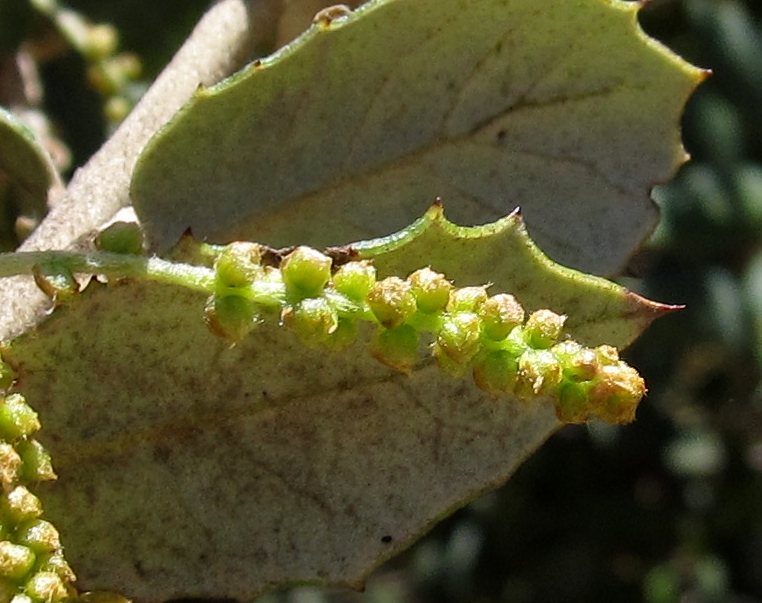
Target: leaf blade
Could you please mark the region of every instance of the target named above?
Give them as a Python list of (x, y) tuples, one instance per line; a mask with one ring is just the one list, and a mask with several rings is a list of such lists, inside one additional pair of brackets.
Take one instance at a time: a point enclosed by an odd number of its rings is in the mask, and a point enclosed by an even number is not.
[[(411, 543), (445, 515), (507, 479), (517, 466), (559, 426), (550, 400), (540, 399), (528, 404), (509, 396), (497, 398), (478, 390), (469, 377), (455, 381), (442, 376), (430, 360), (420, 362), (410, 376), (389, 370), (372, 359), (361, 341), (339, 354), (308, 348), (273, 320), (233, 347), (208, 333), (201, 318), (205, 295), (163, 284), (134, 282), (107, 287), (94, 281), (77, 301), (58, 310), (36, 330), (11, 342), (2, 355), (18, 372), (20, 390), (36, 405), (46, 427), (39, 436), (54, 458), (60, 481), (43, 492), (48, 516), (58, 526), (84, 589), (116, 590), (146, 602), (189, 596), (251, 598), (271, 588), (305, 582), (359, 585), (370, 570)], [(386, 271), (457, 261), (472, 247), (465, 270), (485, 270), (484, 257), (504, 258), (487, 266), (508, 273), (533, 272), (521, 294), (525, 299), (576, 300), (583, 317), (612, 320), (617, 340), (627, 341), (642, 322), (639, 314), (659, 305), (630, 297), (623, 288), (555, 266), (532, 246), (517, 214), (477, 229), (458, 227), (446, 221), (437, 206), (408, 231), (398, 234), (394, 250), (376, 242), (358, 246)], [(572, 335), (598, 336), (584, 321), (571, 329)], [(613, 306), (607, 316), (600, 307)]]
[(488, 222), (521, 205), (533, 236), (554, 259), (589, 272), (612, 273), (653, 226), (657, 214), (644, 192), (655, 182), (668, 178), (684, 157), (676, 126), (683, 103), (702, 75), (645, 37), (636, 25), (636, 4), (591, 0), (573, 5), (557, 0), (541, 9), (526, 0), (472, 0), (465, 9), (458, 1), (420, 2), (377, 0), (339, 21), (318, 24), (289, 47), (214, 88), (201, 91), (146, 148), (132, 182), (133, 199), (157, 246), (167, 247), (189, 226), (197, 236), (219, 240), (255, 238), (276, 246), (307, 243), (316, 246), (377, 236), (409, 224), (438, 196), (443, 198), (453, 219), (461, 223)]

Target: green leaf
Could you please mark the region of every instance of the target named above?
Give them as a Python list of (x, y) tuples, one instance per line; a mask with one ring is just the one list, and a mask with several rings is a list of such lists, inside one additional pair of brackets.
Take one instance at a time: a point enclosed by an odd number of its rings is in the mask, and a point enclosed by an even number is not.
[(10, 112), (0, 107), (0, 219), (3, 223), (0, 227), (0, 239), (10, 243), (15, 237), (13, 233), (13, 223), (8, 223), (9, 217), (14, 218), (21, 214), (40, 220), (47, 212), (48, 191), (52, 187), (61, 183), (51, 158), (29, 129)]
[(529, 238), (521, 216), (516, 212), (493, 223), (477, 227), (460, 227), (445, 219), (441, 205), (433, 205), (424, 216), (405, 229), (390, 236), (353, 245), (360, 258), (373, 258), (380, 277), (396, 274), (405, 275), (424, 265), (443, 273), (459, 287), (492, 283), (492, 292), (512, 292), (528, 312), (545, 307), (569, 316), (566, 327), (576, 340), (585, 345), (594, 346), (606, 343), (621, 348), (628, 346), (653, 320), (665, 311), (665, 305), (652, 303), (608, 281), (567, 268), (552, 261)]
[(318, 21), (306, 34), (271, 58), (256, 62), (224, 83), (199, 91), (171, 123), (148, 144), (138, 163), (131, 186), (133, 200), (154, 244), (161, 249), (171, 246), (188, 227), (198, 237), (221, 242), (250, 238), (275, 246), (308, 244), (316, 247), (378, 236), (409, 224), (440, 196), (455, 221), (472, 224), (494, 220), (520, 206), (534, 238), (553, 259), (587, 272), (613, 274), (654, 226), (658, 214), (646, 193), (654, 183), (668, 179), (685, 156), (679, 141), (678, 121), (685, 99), (704, 76), (642, 33), (636, 21), (640, 3), (614, 0), (544, 0), (541, 7), (533, 0), (374, 0), (346, 16)]
[[(235, 346), (210, 335), (202, 319), (205, 295), (171, 286), (133, 282), (107, 287), (94, 281), (78, 299), (59, 309), (37, 329), (9, 343), (3, 357), (18, 371), (19, 389), (38, 409), (44, 425), (40, 439), (51, 452), (60, 481), (40, 489), (48, 519), (58, 527), (81, 588), (114, 590), (144, 602), (187, 596), (249, 599), (273, 587), (306, 582), (361, 585), (365, 575), (384, 560), (403, 549), (450, 512), (506, 480), (519, 464), (559, 426), (549, 399), (524, 404), (509, 396), (494, 397), (476, 388), (470, 376), (456, 380), (443, 375), (431, 360), (418, 362), (409, 375), (394, 372), (374, 360), (366, 337), (341, 353), (309, 348), (271, 319)], [(670, 308), (649, 302), (607, 282), (555, 266), (531, 244), (517, 215), (481, 228), (458, 228), (444, 220), (440, 208), (433, 208), (422, 221), (392, 239), (356, 245), (384, 271), (446, 265), (455, 268), (470, 255), (504, 274), (518, 297), (577, 310), (570, 333), (597, 344), (606, 341), (625, 346), (649, 320)], [(599, 314), (607, 328), (599, 330), (594, 323)]]

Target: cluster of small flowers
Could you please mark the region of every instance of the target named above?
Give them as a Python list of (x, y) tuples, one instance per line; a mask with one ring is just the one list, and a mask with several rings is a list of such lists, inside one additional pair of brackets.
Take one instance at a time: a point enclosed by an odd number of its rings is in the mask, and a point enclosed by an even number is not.
[(376, 270), (368, 261), (350, 261), (334, 269), (332, 258), (308, 247), (299, 247), (284, 258), (278, 268), (262, 265), (262, 249), (254, 243), (234, 243), (222, 249), (215, 262), (216, 287), (206, 306), (206, 321), (212, 331), (237, 342), (256, 326), (268, 311), (278, 313), (283, 324), (289, 325), (306, 344), (339, 349), (354, 341), (359, 321), (374, 323), (378, 327), (371, 339), (371, 354), (380, 361), (397, 370), (409, 373), (418, 361), (422, 333), (431, 333), (433, 354), (443, 371), (458, 376), (470, 369), (478, 386), (489, 393), (509, 393), (523, 400), (545, 397), (553, 398), (558, 418), (565, 423), (582, 422), (593, 416), (617, 424), (631, 421), (646, 386), (636, 371), (620, 360), (616, 349), (607, 345), (592, 349), (561, 338), (566, 317), (544, 309), (527, 315), (517, 300), (509, 294), (488, 295), (485, 287), (457, 288), (442, 275), (428, 268), (417, 270), (404, 280), (394, 276), (377, 281)]
[[(30, 436), (41, 427), (37, 415), (20, 394), (0, 394), (0, 480), (2, 487), (0, 498), (0, 600), (4, 603), (54, 603), (77, 596), (72, 584), (76, 577), (64, 558), (58, 532), (52, 524), (41, 518), (43, 510), (40, 500), (28, 490), (25, 484), (55, 479), (50, 457), (43, 447)], [(13, 381), (12, 371), (4, 363), (0, 363), (0, 389), (6, 391)]]

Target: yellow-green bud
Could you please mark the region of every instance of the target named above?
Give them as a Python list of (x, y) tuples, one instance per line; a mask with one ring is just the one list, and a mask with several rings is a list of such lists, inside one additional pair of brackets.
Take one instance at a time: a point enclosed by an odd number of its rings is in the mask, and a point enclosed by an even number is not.
[(37, 554), (53, 552), (61, 548), (60, 538), (57, 530), (51, 523), (41, 519), (33, 519), (23, 523), (18, 529), (16, 535), (18, 543), (28, 547)]
[(369, 307), (379, 322), (388, 329), (393, 329), (401, 325), (417, 311), (417, 303), (410, 284), (397, 277), (389, 277), (375, 284), (369, 293), (366, 299)]
[(563, 315), (559, 315), (547, 309), (542, 309), (534, 312), (529, 316), (524, 327), (525, 337), (528, 344), (535, 349), (547, 349), (557, 342), (567, 317)]
[(37, 413), (28, 405), (23, 397), (19, 394), (14, 393), (7, 396), (4, 400), (0, 401), (0, 437), (9, 440), (14, 440), (20, 437), (27, 436), (41, 428)]
[(40, 500), (24, 486), (18, 486), (3, 496), (0, 506), (6, 518), (15, 524), (34, 519), (38, 517), (42, 514), (42, 506)]
[(317, 297), (304, 299), (291, 306), (287, 307), (282, 314), (283, 321), (294, 330), (298, 337), (305, 343), (309, 345), (319, 345), (327, 343), (331, 335), (338, 329), (339, 319), (336, 310), (325, 298)]
[(98, 249), (108, 252), (123, 254), (139, 255), (143, 253), (144, 245), (144, 235), (140, 226), (136, 222), (121, 221), (117, 221), (112, 223), (98, 233), (95, 240), (95, 244)]
[(561, 384), (557, 393), (557, 401), (555, 406), (557, 419), (566, 424), (579, 423), (586, 422), (591, 413), (591, 409), (589, 403), (589, 397), (590, 383), (581, 382), (568, 381)]
[(575, 342), (571, 341), (565, 341), (554, 346), (550, 349), (557, 357), (563, 368), (564, 378), (573, 381), (580, 382), (592, 380), (597, 373), (599, 365), (598, 357), (595, 351), (589, 348), (586, 348)]
[(34, 440), (23, 440), (16, 445), (16, 449), (21, 458), (23, 465), (21, 469), (21, 477), (31, 482), (47, 481), (55, 479), (57, 477), (53, 469), (50, 455), (38, 441)]
[(423, 268), (412, 273), (407, 279), (411, 287), (416, 300), (418, 309), (424, 313), (430, 314), (444, 310), (448, 303), (453, 285), (441, 274), (434, 271), (429, 268)]
[(261, 311), (257, 304), (241, 296), (233, 295), (215, 295), (209, 296), (204, 312), (204, 316), (207, 326), (214, 334), (231, 340), (235, 342), (242, 340), (247, 335), (261, 322)]
[(371, 354), (379, 361), (389, 367), (402, 372), (409, 373), (415, 365), (418, 357), (419, 335), (417, 331), (409, 325), (402, 325), (393, 329), (379, 328), (373, 336), (371, 344)]
[(336, 290), (350, 299), (356, 302), (363, 302), (376, 282), (376, 270), (374, 266), (366, 261), (351, 261), (339, 267), (333, 276), (333, 285)]
[(66, 586), (60, 576), (53, 572), (38, 572), (27, 581), (25, 591), (32, 599), (41, 603), (57, 603), (67, 597), (68, 593)]
[(636, 370), (620, 360), (615, 364), (601, 367), (594, 383), (589, 392), (589, 402), (593, 413), (606, 422), (614, 424), (624, 424), (633, 421), (638, 404), (646, 392), (645, 383)]
[(478, 315), (472, 312), (460, 312), (445, 316), (440, 329), (437, 334), (437, 338), (433, 348), (436, 356), (445, 355), (456, 364), (465, 367), (474, 357), (480, 349), (480, 343), (481, 321)]
[(515, 389), (518, 367), (518, 363), (516, 357), (508, 351), (502, 350), (495, 350), (485, 354), (474, 367), (473, 374), (476, 383), (479, 388), (489, 393), (496, 394), (512, 393)]
[(119, 42), (118, 32), (112, 25), (101, 23), (87, 26), (86, 32), (81, 49), (86, 56), (92, 60), (96, 60), (103, 59), (113, 54), (117, 49)]
[(309, 247), (302, 246), (297, 248), (283, 259), (280, 267), (283, 279), (289, 294), (299, 298), (318, 297), (331, 277), (332, 259), (320, 252)]
[(124, 120), (133, 108), (134, 102), (130, 99), (123, 96), (112, 96), (104, 100), (103, 109), (103, 113), (107, 121), (111, 123), (118, 123)]
[(216, 259), (214, 266), (217, 283), (221, 288), (229, 287), (233, 288), (249, 286), (256, 280), (262, 277), (264, 270), (261, 264), (262, 249), (258, 244), (247, 242), (235, 242), (224, 247)]
[(528, 350), (519, 357), (517, 382), (515, 392), (518, 397), (525, 399), (530, 399), (535, 396), (550, 395), (560, 383), (562, 375), (562, 367), (554, 354), (546, 350)]
[(489, 298), (480, 306), (478, 313), (482, 320), (484, 334), (490, 339), (497, 341), (504, 339), (516, 327), (524, 322), (525, 314), (524, 309), (514, 296), (507, 294), (499, 294)]
[(23, 466), (22, 458), (13, 446), (3, 441), (0, 445), (0, 484), (6, 488), (15, 483), (18, 479)]
[(453, 313), (467, 312), (468, 313), (474, 313), (478, 312), (482, 304), (487, 301), (488, 297), (485, 286), (475, 286), (473, 287), (466, 287), (452, 290), (450, 294), (447, 306), (447, 311)]
[(0, 577), (6, 578), (15, 581), (20, 581), (24, 579), (33, 566), (36, 558), (34, 552), (27, 547), (7, 541), (2, 541), (0, 544)]
[(75, 574), (65, 559), (63, 554), (59, 549), (53, 552), (40, 554), (37, 559), (36, 568), (37, 572), (53, 572), (67, 582), (73, 582), (76, 578)]

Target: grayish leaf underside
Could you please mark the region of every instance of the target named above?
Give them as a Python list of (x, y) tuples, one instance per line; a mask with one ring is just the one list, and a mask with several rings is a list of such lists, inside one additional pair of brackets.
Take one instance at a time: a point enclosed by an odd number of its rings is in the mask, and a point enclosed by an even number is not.
[[(166, 287), (131, 285), (86, 293), (85, 311), (62, 312), (44, 324), (44, 337), (30, 339), (10, 358), (20, 364), (22, 389), (46, 419), (41, 437), (55, 458), (59, 481), (41, 489), (48, 517), (60, 528), (68, 557), (80, 576), (80, 588), (116, 590), (140, 601), (158, 601), (181, 596), (235, 597), (245, 601), (271, 586), (311, 580), (359, 585), (367, 571), (408, 545), (438, 519), (487, 488), (500, 484), (558, 425), (550, 404), (519, 405), (506, 398), (493, 398), (474, 388), (470, 379), (448, 380), (433, 366), (423, 366), (411, 376), (391, 372), (369, 357), (363, 343), (338, 355), (307, 349), (273, 324), (234, 347), (208, 333), (198, 315), (202, 296)], [(50, 370), (65, 360), (67, 371)], [(147, 305), (158, 310), (149, 314), (139, 310)]]
[(276, 246), (305, 243), (317, 246), (349, 242), (392, 232), (415, 220), (437, 196), (442, 197), (448, 216), (458, 224), (488, 223), (520, 205), (533, 238), (553, 259), (583, 270), (603, 274), (615, 272), (653, 226), (657, 213), (646, 192), (654, 182), (668, 178), (683, 157), (676, 124), (685, 98), (695, 84), (695, 72), (676, 69), (677, 59), (636, 31), (636, 5), (590, 0), (570, 11), (566, 1), (488, 0), (420, 2), (380, 0), (367, 4), (350, 17), (318, 26), (273, 58), (210, 90), (202, 90), (143, 154), (132, 188), (135, 204), (159, 249), (173, 243), (188, 226), (196, 236), (222, 242), (237, 238), (253, 238)]

